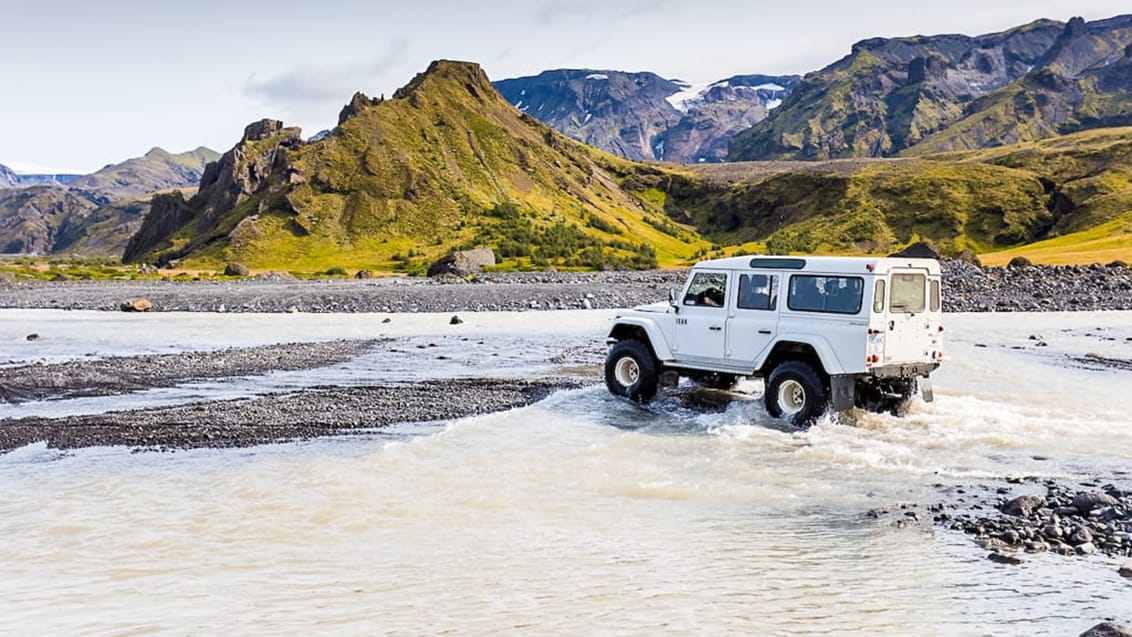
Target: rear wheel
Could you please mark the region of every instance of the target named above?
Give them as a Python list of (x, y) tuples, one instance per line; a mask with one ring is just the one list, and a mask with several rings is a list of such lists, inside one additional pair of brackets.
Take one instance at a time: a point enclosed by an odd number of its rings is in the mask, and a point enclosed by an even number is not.
[(617, 342), (609, 351), (605, 366), (605, 378), (607, 387), (612, 394), (627, 397), (636, 402), (647, 402), (655, 396), (658, 384), (657, 362), (648, 346), (640, 341), (631, 339)]
[(767, 380), (764, 399), (768, 413), (773, 417), (782, 419), (799, 426), (811, 425), (826, 410), (828, 402), (828, 393), (819, 374), (807, 364), (799, 361), (788, 361), (777, 366), (770, 374)]

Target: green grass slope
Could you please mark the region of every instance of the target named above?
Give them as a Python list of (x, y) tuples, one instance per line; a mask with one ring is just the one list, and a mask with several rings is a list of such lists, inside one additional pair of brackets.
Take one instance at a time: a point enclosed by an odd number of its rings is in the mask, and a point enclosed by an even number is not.
[(289, 142), (279, 136), (241, 142), (232, 155), (233, 175), (248, 190), (231, 205), (220, 205), (199, 195), (188, 203), (191, 218), (162, 242), (158, 231), (129, 254), (131, 260), (185, 259), (204, 266), (237, 260), (258, 268), (325, 269), (330, 267), (419, 270), (451, 249), (483, 244), (492, 246), (511, 267), (647, 267), (685, 262), (705, 241), (673, 224), (655, 204), (620, 187), (625, 162), (570, 140), (503, 101), (476, 64), (439, 61), (386, 101), (355, 100), (352, 113), (326, 138), (313, 143)]

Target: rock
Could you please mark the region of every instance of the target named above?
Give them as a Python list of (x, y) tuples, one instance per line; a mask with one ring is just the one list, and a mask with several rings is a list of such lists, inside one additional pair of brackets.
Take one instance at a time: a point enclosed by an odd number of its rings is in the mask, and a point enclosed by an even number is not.
[(153, 265), (146, 263), (142, 263), (138, 268), (138, 273), (145, 275), (155, 275), (159, 272), (158, 268)]
[(224, 273), (227, 276), (236, 276), (245, 277), (250, 274), (249, 268), (244, 264), (236, 262), (230, 262), (225, 266)]
[(937, 259), (941, 257), (940, 253), (931, 242), (925, 241), (918, 241), (897, 252), (893, 253), (888, 256), (893, 257), (926, 258)]
[(261, 272), (254, 275), (251, 278), (258, 281), (296, 281), (298, 280), (294, 275), (289, 272), (279, 271), (270, 271), (266, 272)]
[(1007, 266), (1008, 269), (1018, 269), (1033, 266), (1032, 262), (1027, 258), (1022, 256), (1018, 256), (1011, 259)]
[(462, 324), (464, 321), (457, 316), (458, 315), (453, 315), (450, 320), (449, 322), (451, 325), (455, 325)]
[(1023, 495), (1008, 501), (1001, 505), (1000, 511), (1005, 514), (1017, 517), (1026, 517), (1030, 516), (1032, 512), (1044, 506), (1045, 502), (1042, 497), (1031, 495)]
[(39, 339), (40, 338), (38, 334), (37, 333), (27, 334), (26, 339), (28, 341), (35, 341)]
[(1087, 515), (1095, 508), (1105, 506), (1116, 506), (1120, 504), (1120, 501), (1109, 495), (1097, 492), (1078, 493), (1073, 499), (1073, 505), (1083, 516)]
[(956, 260), (973, 265), (977, 267), (982, 267), (981, 261), (976, 253), (969, 249), (965, 249), (958, 254), (955, 258)]
[(149, 311), (153, 306), (149, 300), (144, 298), (131, 298), (124, 301), (119, 305), (122, 312), (142, 312)]
[(371, 279), (376, 277), (376, 273), (370, 270), (363, 269), (356, 272), (355, 277), (357, 279)]
[(463, 277), (481, 273), (483, 268), (496, 265), (494, 252), (489, 247), (480, 247), (472, 250), (458, 251), (450, 253), (432, 264), (426, 274), (430, 277), (435, 277), (444, 274), (453, 274)]
[(1091, 542), (1085, 542), (1074, 547), (1074, 552), (1078, 555), (1090, 555), (1096, 552), (1096, 546)]
[(1127, 268), (1128, 264), (1121, 260), (1115, 260), (1105, 265), (1108, 268), (1116, 269), (1119, 268)]
[(1069, 539), (1069, 543), (1074, 546), (1086, 544), (1092, 542), (1093, 536), (1087, 528), (1079, 528), (1070, 535)]
[(987, 555), (987, 559), (993, 562), (1002, 564), (1013, 565), (1018, 565), (1023, 563), (1023, 560), (1013, 555), (997, 552), (993, 552)]
[(265, 139), (282, 131), (284, 122), (277, 120), (266, 118), (250, 124), (245, 127), (243, 139), (246, 141), (256, 141)]
[(1080, 637), (1132, 637), (1132, 630), (1128, 626), (1107, 621), (1096, 625), (1081, 634)]

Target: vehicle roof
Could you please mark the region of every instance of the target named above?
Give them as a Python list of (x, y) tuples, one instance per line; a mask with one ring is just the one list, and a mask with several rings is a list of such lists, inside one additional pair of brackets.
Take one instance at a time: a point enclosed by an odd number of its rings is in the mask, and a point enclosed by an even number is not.
[[(931, 274), (940, 274), (941, 268), (936, 259), (904, 257), (832, 256), (787, 255), (756, 255), (752, 254), (698, 262), (693, 268), (748, 269), (753, 269), (752, 260), (771, 262), (766, 267), (757, 269), (775, 269), (801, 271), (840, 272), (885, 272), (898, 267), (926, 268)], [(772, 265), (773, 261), (778, 259), (785, 260), (804, 261), (804, 267), (781, 267)]]

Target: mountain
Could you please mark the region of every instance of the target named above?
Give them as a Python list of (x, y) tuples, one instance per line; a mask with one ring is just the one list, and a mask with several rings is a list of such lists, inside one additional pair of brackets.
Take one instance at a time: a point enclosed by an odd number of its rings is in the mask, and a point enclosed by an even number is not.
[(507, 267), (632, 268), (687, 264), (703, 256), (742, 251), (845, 253), (887, 253), (921, 239), (931, 240), (948, 256), (967, 249), (985, 252), (1086, 232), (1124, 235), (1132, 214), (1132, 129), (1103, 129), (991, 150), (907, 158), (680, 165), (628, 161), (590, 148), (561, 135), (498, 95), (476, 64), (440, 60), (387, 100), (357, 94), (342, 110), (337, 127), (319, 141), (303, 141), (301, 131), (271, 119), (250, 124), (235, 147), (207, 167), (198, 192), (187, 200), (179, 192), (155, 196), (151, 211), (127, 247), (124, 260), (216, 268), (237, 260), (254, 268), (321, 271), (334, 267), (419, 272), (448, 250), (490, 245)]
[(151, 148), (145, 155), (127, 160), (119, 164), (113, 164), (91, 174), (82, 176), (71, 183), (71, 189), (80, 191), (101, 204), (128, 199), (149, 193), (172, 188), (185, 188), (199, 184), (205, 165), (220, 158), (220, 153), (204, 146), (177, 155), (160, 148)]
[(776, 107), (800, 79), (796, 76), (737, 76), (714, 83), (694, 86), (677, 80), (668, 80), (649, 72), (633, 73), (606, 70), (562, 69), (543, 72), (536, 76), (506, 79), (493, 83), (497, 90), (518, 109), (537, 118), (570, 137), (611, 153), (634, 160), (661, 160), (688, 163), (721, 161), (726, 159), (730, 137), (766, 117), (770, 109)]
[(300, 130), (270, 119), (250, 124), (235, 147), (206, 168), (198, 193), (186, 201), (177, 194), (155, 197), (152, 211), (127, 246), (124, 260), (166, 263), (183, 259), (216, 266), (235, 259), (253, 267), (322, 269), (331, 266), (380, 269), (419, 268), (453, 248), (489, 244), (503, 256), (544, 267), (651, 267), (659, 262), (674, 263), (707, 244), (696, 235), (672, 223), (656, 205), (621, 187), (619, 171), (630, 173), (623, 161), (566, 138), (530, 115), (516, 109), (496, 91), (477, 64), (439, 60), (386, 101), (357, 94), (341, 112), (337, 128), (318, 141), (304, 142)]
[(139, 226), (149, 206), (149, 194), (198, 185), (206, 162), (218, 159), (219, 154), (204, 147), (176, 155), (155, 147), (143, 156), (108, 166), (90, 175), (73, 176), (64, 183), (30, 185), (19, 183), (15, 189), (0, 189), (0, 253), (75, 254), (90, 256), (120, 256), (128, 239)]
[(1067, 23), (1044, 19), (1000, 33), (978, 36), (946, 35), (864, 40), (854, 45), (849, 55), (817, 72), (810, 73), (769, 117), (733, 138), (729, 157), (733, 160), (819, 159), (886, 156), (986, 147), (1036, 139), (1077, 130), (1128, 123), (1128, 47), (1132, 42), (1132, 15), (1088, 23), (1076, 18)]
[(66, 185), (78, 179), (81, 175), (65, 174), (20, 174), (16, 173), (6, 166), (0, 163), (0, 189), (7, 188), (19, 188), (40, 185)]

